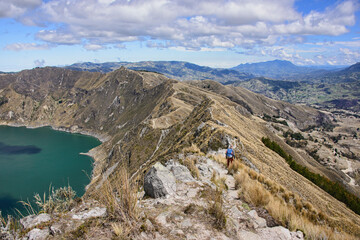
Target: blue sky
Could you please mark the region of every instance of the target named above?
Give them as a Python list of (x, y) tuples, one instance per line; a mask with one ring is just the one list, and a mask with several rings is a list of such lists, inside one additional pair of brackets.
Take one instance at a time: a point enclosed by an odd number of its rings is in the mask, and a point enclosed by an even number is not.
[(170, 60), (187, 61), (201, 65), (216, 67), (232, 67), (241, 63), (267, 61), (277, 59), (288, 60), (298, 65), (350, 65), (360, 61), (360, 2), (356, 0), (315, 0), (311, 1), (303, 0), (163, 0), (10, 0), (0, 0), (0, 32), (1, 36), (0, 47), (0, 71), (17, 71), (36, 67), (69, 65), (78, 62), (87, 62)]

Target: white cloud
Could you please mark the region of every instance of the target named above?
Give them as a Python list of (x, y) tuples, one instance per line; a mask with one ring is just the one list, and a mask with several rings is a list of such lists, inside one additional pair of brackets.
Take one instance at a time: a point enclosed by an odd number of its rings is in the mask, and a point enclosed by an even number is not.
[[(349, 27), (356, 24), (355, 13), (360, 8), (357, 0), (341, 0), (321, 11), (311, 11), (305, 14), (298, 11), (295, 7), (295, 0), (228, 0), (224, 1), (216, 0), (70, 0), (49, 0), (45, 2), (38, 0), (18, 0), (8, 1), (0, 0), (0, 17), (16, 17), (26, 24), (35, 24), (44, 28), (36, 34), (37, 39), (49, 44), (26, 44), (16, 43), (6, 46), (5, 49), (18, 51), (23, 50), (48, 48), (57, 44), (70, 45), (82, 45), (86, 50), (95, 51), (106, 48), (124, 48), (127, 42), (140, 41), (145, 43), (147, 47), (163, 49), (167, 48), (188, 51), (223, 51), (229, 49), (237, 51), (241, 49), (244, 54), (251, 54), (288, 60), (300, 64), (325, 64), (327, 60), (332, 63), (348, 62), (356, 58), (358, 51), (353, 49), (360, 47), (359, 38), (354, 38), (349, 41), (341, 41), (310, 43), (302, 49), (293, 47), (307, 42), (308, 36), (337, 36), (349, 32)], [(337, 50), (332, 50), (331, 55), (323, 53), (335, 46)], [(316, 49), (310, 46), (315, 45)]]
[(84, 47), (86, 50), (96, 51), (98, 50), (105, 49), (106, 47), (102, 45), (96, 44), (85, 44)]
[[(287, 40), (303, 42), (306, 35), (339, 35), (348, 31), (347, 27), (355, 24), (355, 13), (357, 6), (355, 1), (348, 0), (328, 8), (322, 12), (313, 11), (306, 15), (297, 12), (294, 6), (294, 0), (279, 0), (275, 1), (259, 0), (230, 0), (226, 1), (210, 0), (172, 0), (131, 0), (51, 0), (41, 5), (34, 15), (27, 15), (27, 21), (39, 24), (54, 23), (58, 26), (50, 30), (44, 30), (38, 33), (37, 37), (44, 41), (61, 44), (80, 44), (85, 41), (91, 44), (102, 45), (150, 39), (157, 41), (164, 41), (164, 47), (171, 47), (178, 46), (190, 49), (213, 48), (229, 48), (240, 47), (251, 48), (255, 46), (284, 44), (283, 39)], [(158, 47), (159, 43), (153, 46)]]
[(38, 59), (34, 61), (34, 65), (37, 67), (41, 67), (45, 66), (45, 60), (43, 59)]
[(40, 50), (52, 48), (51, 47), (49, 44), (45, 44), (27, 43), (13, 43), (13, 44), (6, 45), (4, 49), (7, 50), (14, 51), (31, 50)]
[(41, 5), (42, 1), (43, 0), (10, 0), (12, 1), (6, 0), (0, 0), (0, 18), (16, 18), (22, 15), (29, 10), (31, 10)]
[(323, 13), (312, 11), (307, 15), (299, 19), (288, 24), (283, 24), (275, 25), (274, 28), (275, 32), (282, 34), (289, 34), (312, 35), (326, 35), (335, 36), (343, 34), (349, 31), (345, 26), (350, 26), (355, 24), (355, 12), (358, 6), (354, 1), (345, 1), (332, 8), (327, 8)]
[(36, 37), (44, 41), (52, 43), (61, 44), (77, 44), (81, 43), (81, 39), (77, 38), (75, 34), (71, 33), (67, 33), (62, 31), (63, 30), (42, 30), (37, 33)]
[(349, 64), (353, 64), (355, 62), (359, 62), (360, 60), (360, 50), (353, 50), (346, 48), (340, 48), (340, 56), (343, 60), (344, 63)]

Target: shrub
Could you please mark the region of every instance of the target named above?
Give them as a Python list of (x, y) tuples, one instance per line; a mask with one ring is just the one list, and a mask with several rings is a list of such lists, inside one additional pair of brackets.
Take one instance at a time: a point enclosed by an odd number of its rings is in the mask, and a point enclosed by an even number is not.
[(98, 198), (106, 207), (110, 216), (115, 219), (119, 219), (125, 222), (130, 222), (138, 219), (137, 196), (137, 187), (133, 184), (130, 183), (129, 176), (128, 172), (126, 168), (122, 166), (119, 171), (117, 171), (112, 183), (106, 181), (98, 193)]
[(47, 198), (45, 192), (42, 199), (40, 195), (41, 194), (37, 193), (34, 196), (35, 200), (35, 204), (42, 210), (39, 211), (46, 213), (60, 212), (69, 211), (74, 204), (75, 203), (74, 199), (76, 195), (76, 192), (70, 187), (72, 186), (69, 186), (65, 187), (61, 187), (55, 190), (53, 186), (49, 192), (49, 194)]
[(217, 190), (213, 196), (213, 198), (208, 207), (208, 213), (214, 217), (214, 227), (220, 230), (224, 228), (226, 224), (226, 216), (223, 210), (223, 206), (222, 191), (218, 190)]

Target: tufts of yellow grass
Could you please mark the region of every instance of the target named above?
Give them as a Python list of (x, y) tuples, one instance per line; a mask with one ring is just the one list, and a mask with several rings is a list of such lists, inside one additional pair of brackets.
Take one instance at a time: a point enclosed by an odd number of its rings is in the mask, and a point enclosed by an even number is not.
[(137, 187), (133, 184), (130, 183), (128, 171), (125, 167), (121, 167), (114, 177), (112, 182), (106, 181), (103, 185), (98, 193), (97, 197), (101, 203), (105, 205), (111, 218), (120, 220), (125, 222), (129, 222), (136, 221), (138, 218), (137, 192)]
[(210, 197), (212, 198), (208, 205), (207, 211), (210, 215), (214, 217), (214, 227), (220, 230), (226, 227), (226, 216), (224, 211), (223, 210), (223, 204), (222, 191), (217, 189), (213, 195)]
[[(296, 194), (286, 189), (272, 180), (254, 171), (241, 163), (239, 163), (239, 167), (234, 176), (235, 180), (235, 188), (239, 189), (238, 194), (239, 197), (249, 203), (267, 209), (271, 216), (284, 226), (288, 228), (292, 231), (300, 230), (304, 232), (306, 239), (327, 239), (331, 240), (342, 239), (347, 239), (352, 240), (357, 238), (344, 232), (340, 232), (329, 225), (328, 216), (323, 212), (316, 210), (312, 204), (306, 201), (304, 201)], [(214, 157), (215, 160), (221, 163), (225, 162), (219, 157)]]
[(220, 191), (228, 190), (228, 187), (225, 181), (227, 180), (225, 179), (227, 178), (223, 177), (220, 178), (215, 171), (212, 174), (211, 182), (213, 182), (219, 190)]
[(237, 161), (235, 160), (231, 163), (230, 164), (228, 170), (231, 175), (233, 175), (237, 173), (240, 168), (240, 163)]
[(199, 179), (200, 173), (198, 168), (196, 167), (195, 162), (196, 159), (192, 157), (186, 157), (183, 163), (189, 170), (194, 178)]
[(191, 153), (195, 154), (204, 155), (204, 154), (197, 145), (196, 145), (192, 143), (192, 145), (188, 147), (185, 147), (182, 151), (185, 153)]

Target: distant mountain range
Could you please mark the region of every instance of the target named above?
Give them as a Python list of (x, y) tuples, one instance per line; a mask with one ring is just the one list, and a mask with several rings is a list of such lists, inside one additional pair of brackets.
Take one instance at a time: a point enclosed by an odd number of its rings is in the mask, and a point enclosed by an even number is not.
[(232, 68), (241, 72), (249, 73), (254, 75), (264, 77), (281, 80), (289, 80), (304, 81), (321, 76), (322, 75), (341, 69), (341, 67), (337, 66), (330, 67), (328, 66), (299, 66), (295, 65), (289, 61), (281, 60), (274, 60), (272, 61), (263, 62), (255, 63), (251, 63), (241, 64), (237, 66)]
[(208, 79), (217, 81), (222, 83), (230, 81), (241, 81), (250, 79), (254, 77), (254, 75), (240, 72), (236, 70), (230, 69), (221, 69), (202, 66), (187, 62), (175, 61), (144, 61), (140, 62), (118, 62), (96, 63), (87, 62), (85, 63), (77, 63), (66, 67), (66, 68), (74, 70), (88, 71), (93, 72), (101, 72), (106, 73), (118, 69), (123, 66), (129, 69), (147, 71), (160, 73), (170, 78), (180, 80), (206, 80)]
[(242, 86), (254, 92), (259, 93), (274, 99), (287, 101), (293, 103), (298, 103), (313, 104), (328, 108), (335, 107), (360, 112), (359, 102), (360, 82), (360, 62), (349, 67), (340, 69), (321, 69), (318, 67), (305, 67), (297, 66), (288, 61), (275, 60), (267, 62), (247, 64), (241, 64), (231, 69), (221, 69), (202, 66), (186, 62), (174, 61), (149, 61), (130, 63), (132, 62), (84, 63), (78, 63), (65, 67), (69, 69), (93, 72), (101, 72), (105, 73), (113, 71), (123, 66), (133, 70), (155, 72), (160, 73), (170, 78), (180, 80), (214, 80), (223, 84), (228, 85)]
[(200, 66), (192, 63), (179, 61), (153, 61), (131, 62), (117, 62), (95, 63), (89, 62), (73, 64), (64, 68), (75, 70), (106, 73), (118, 69), (122, 66), (134, 70), (141, 70), (161, 73), (170, 78), (181, 80), (214, 80), (222, 83), (244, 81), (249, 80), (255, 77), (263, 77), (277, 80), (300, 81), (321, 81), (323, 80), (333, 82), (339, 77), (344, 80), (349, 76), (344, 77), (344, 75), (354, 72), (359, 72), (357, 67), (351, 66), (349, 69), (345, 68), (324, 66), (322, 69), (321, 66), (298, 66), (288, 61), (280, 60), (273, 61), (241, 64), (235, 67), (226, 69), (217, 68), (213, 68), (205, 66)]

